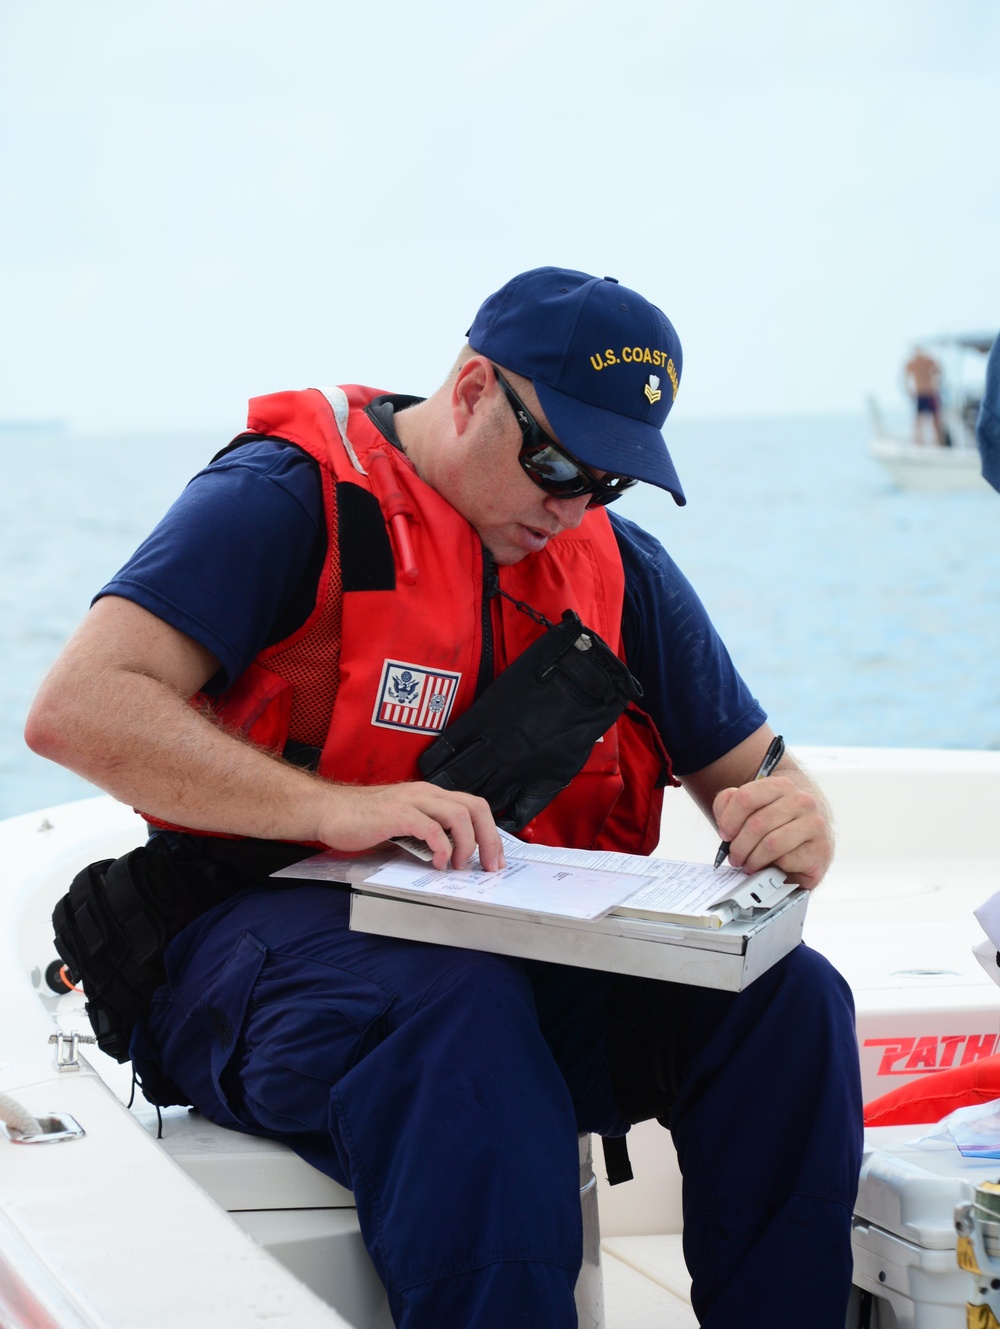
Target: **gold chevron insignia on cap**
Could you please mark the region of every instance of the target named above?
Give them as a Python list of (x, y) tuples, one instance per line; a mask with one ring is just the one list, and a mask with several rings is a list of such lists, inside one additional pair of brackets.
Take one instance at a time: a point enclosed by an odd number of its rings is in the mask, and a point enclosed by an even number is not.
[(644, 394), (647, 398), (650, 404), (654, 404), (661, 398), (662, 394), (659, 388), (660, 379), (657, 375), (650, 374), (646, 385), (644, 385)]

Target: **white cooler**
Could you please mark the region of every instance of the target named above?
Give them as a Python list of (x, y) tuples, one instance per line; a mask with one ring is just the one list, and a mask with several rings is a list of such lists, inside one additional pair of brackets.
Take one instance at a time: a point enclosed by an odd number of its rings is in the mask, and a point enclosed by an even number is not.
[(853, 1226), (854, 1284), (846, 1329), (966, 1329), (966, 1305), (973, 1293), (972, 1277), (957, 1265), (954, 1211), (957, 1204), (973, 1198), (977, 1183), (1000, 1180), (1000, 1160), (971, 1160), (962, 1157), (957, 1148), (931, 1150), (912, 1147), (911, 1142), (933, 1129), (920, 1125), (869, 1129), (865, 1136), (865, 1149)]

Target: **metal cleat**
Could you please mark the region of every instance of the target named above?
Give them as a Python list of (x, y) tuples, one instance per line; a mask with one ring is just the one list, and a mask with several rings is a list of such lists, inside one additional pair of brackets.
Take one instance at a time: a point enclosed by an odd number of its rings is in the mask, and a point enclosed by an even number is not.
[(56, 1045), (55, 1064), (60, 1073), (67, 1071), (77, 1071), (81, 1069), (81, 1065), (78, 1059), (78, 1047), (80, 1043), (93, 1044), (97, 1042), (95, 1035), (82, 1035), (75, 1031), (68, 1035), (61, 1032), (49, 1036), (48, 1043)]

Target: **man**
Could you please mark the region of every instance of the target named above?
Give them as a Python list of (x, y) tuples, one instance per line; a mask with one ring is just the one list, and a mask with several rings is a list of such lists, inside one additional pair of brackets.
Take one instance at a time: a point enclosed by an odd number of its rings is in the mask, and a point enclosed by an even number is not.
[(943, 445), (945, 441), (942, 427), (940, 409), (940, 390), (941, 376), (939, 363), (921, 347), (916, 347), (904, 369), (907, 390), (914, 402), (915, 413), (914, 424), (914, 442), (921, 446), (925, 440), (925, 422), (929, 420), (933, 431), (933, 440), (936, 445)]
[[(663, 312), (612, 279), (544, 267), (519, 275), (483, 304), (450, 378), (425, 401), (353, 388), (255, 399), (246, 433), (190, 484), (171, 512), (100, 596), (41, 688), (27, 726), (30, 745), (141, 809), (160, 831), (153, 844), (212, 902), (221, 877), (242, 888), (191, 922), (167, 948), (166, 975), (133, 1035), (132, 1059), (153, 1101), (190, 1102), (219, 1123), (280, 1138), (353, 1190), (366, 1243), (402, 1329), (574, 1326), (573, 1289), (581, 1258), (576, 1133), (623, 1136), (631, 1122), (658, 1116), (671, 1129), (685, 1176), (685, 1242), (695, 1310), (705, 1328), (799, 1325), (841, 1327), (850, 1280), (850, 1220), (860, 1157), (860, 1086), (850, 992), (824, 959), (802, 946), (739, 995), (350, 933), (344, 892), (309, 885), (275, 888), (265, 873), (302, 855), (302, 843), (358, 851), (400, 834), (425, 840), (437, 868), (464, 865), (476, 846), (487, 871), (504, 861), (489, 805), (419, 780), (418, 756), (456, 716), (568, 606), (621, 654), (646, 693), (595, 745), (579, 775), (522, 831), (528, 837), (649, 852), (658, 835), (660, 789), (672, 768), (730, 843), (731, 862), (750, 871), (775, 862), (810, 889), (824, 876), (833, 848), (823, 801), (790, 756), (767, 781), (752, 778), (773, 735), (691, 589), (655, 539), (604, 509), (635, 479), (685, 498), (660, 432), (681, 378), (681, 345)], [(409, 703), (415, 688), (436, 700), (437, 712)]]

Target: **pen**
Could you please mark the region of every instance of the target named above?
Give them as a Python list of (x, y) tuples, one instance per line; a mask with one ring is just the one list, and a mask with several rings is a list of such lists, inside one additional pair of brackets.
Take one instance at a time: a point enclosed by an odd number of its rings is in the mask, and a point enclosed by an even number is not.
[[(779, 735), (772, 740), (754, 777), (754, 781), (762, 779), (771, 775), (779, 763), (784, 754), (785, 748), (783, 737)], [(728, 855), (730, 848), (730, 842), (722, 841), (714, 862), (714, 869), (718, 869)]]

